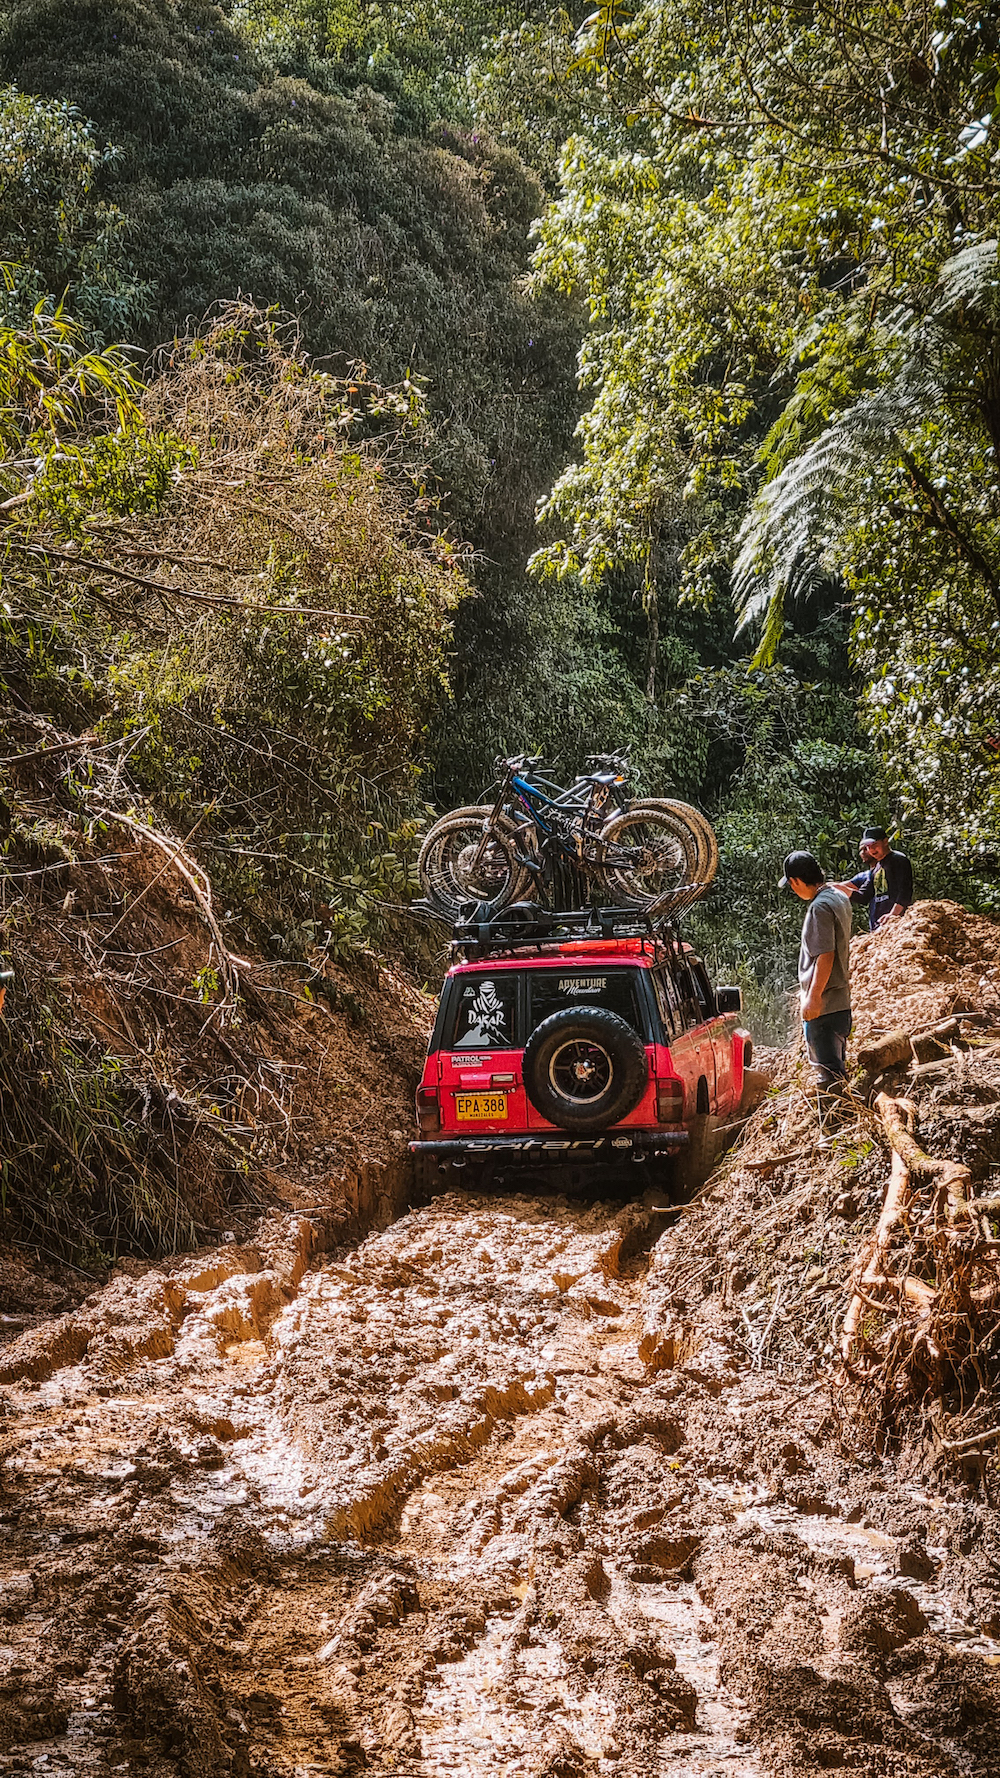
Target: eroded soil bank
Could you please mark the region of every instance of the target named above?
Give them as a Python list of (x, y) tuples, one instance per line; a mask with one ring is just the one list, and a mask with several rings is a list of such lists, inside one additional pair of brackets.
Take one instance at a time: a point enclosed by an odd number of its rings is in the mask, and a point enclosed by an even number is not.
[[(989, 1444), (963, 1464), (915, 1441), (877, 1456), (826, 1353), (858, 1231), (874, 1216), (885, 1153), (853, 1136), (822, 1148), (794, 1065), (696, 1207), (679, 1215), (666, 1200), (574, 1201), (536, 1194), (449, 1194), (393, 1220), (392, 1173), (366, 1174), (355, 1220), (371, 1230), (347, 1244), (343, 1219), (272, 1210), (246, 1238), (118, 1277), (66, 1316), (39, 1320), (3, 1351), (0, 1591), (0, 1772), (188, 1778), (299, 1778), (366, 1771), (438, 1778), (581, 1778), (585, 1774), (668, 1774), (672, 1778), (807, 1778), (839, 1768), (891, 1778), (991, 1778), (1000, 1772), (1000, 1556)], [(926, 1083), (920, 1112), (930, 1136), (960, 1143), (957, 1107), (976, 1110), (978, 1188), (994, 1164), (992, 1107), (1000, 1101), (989, 1050), (959, 1049)], [(977, 937), (975, 994), (991, 1009), (996, 971)]]

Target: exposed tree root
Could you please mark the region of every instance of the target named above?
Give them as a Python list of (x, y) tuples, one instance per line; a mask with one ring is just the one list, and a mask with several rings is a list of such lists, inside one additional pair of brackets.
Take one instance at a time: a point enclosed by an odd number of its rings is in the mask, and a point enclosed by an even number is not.
[(970, 1200), (971, 1172), (964, 1163), (927, 1154), (914, 1135), (917, 1112), (911, 1101), (879, 1093), (874, 1103), (892, 1150), (892, 1164), (879, 1221), (852, 1274), (850, 1298), (841, 1328), (840, 1352), (847, 1374), (878, 1381), (896, 1399), (941, 1389), (947, 1375), (976, 1357), (978, 1319), (996, 1303), (997, 1283), (993, 1242), (982, 1240), (980, 1201)]
[(949, 1222), (969, 1215), (969, 1201), (970, 1169), (962, 1163), (932, 1157), (919, 1147), (909, 1127), (916, 1120), (916, 1109), (911, 1101), (892, 1098), (883, 1092), (876, 1097), (876, 1106), (895, 1154), (900, 1157), (907, 1171), (914, 1178), (935, 1182), (938, 1193), (947, 1200)]

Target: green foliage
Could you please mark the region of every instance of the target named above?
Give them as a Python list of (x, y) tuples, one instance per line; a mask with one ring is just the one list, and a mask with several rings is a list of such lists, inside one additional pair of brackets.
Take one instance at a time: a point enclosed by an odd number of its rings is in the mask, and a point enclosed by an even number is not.
[[(944, 844), (980, 865), (1000, 845), (988, 712), (996, 694), (990, 659), (998, 600), (996, 451), (1000, 444), (995, 247), (998, 218), (995, 19), (991, 7), (884, 0), (844, 18), (769, 0), (761, 7), (693, 7), (684, 0), (656, 0), (632, 12), (611, 3), (592, 14), (577, 37), (576, 78), (589, 75), (602, 98), (598, 121), (583, 117), (563, 156), (560, 193), (544, 219), (535, 263), (540, 280), (587, 301), (591, 322), (579, 369), (594, 398), (579, 427), (580, 457), (557, 479), (545, 509), (559, 532), (535, 557), (537, 570), (601, 581), (627, 564), (697, 603), (734, 592), (739, 620), (761, 638), (756, 659), (765, 665), (787, 646), (787, 616), (810, 628), (846, 585), (859, 613), (854, 662), (869, 684), (861, 706), (906, 819), (926, 816)], [(911, 670), (922, 693), (908, 697), (909, 722), (883, 693)], [(978, 675), (984, 685), (981, 705), (962, 691)], [(873, 615), (879, 606), (894, 613), (881, 631)]]
[(720, 856), (719, 882), (708, 904), (695, 912), (694, 924), (705, 947), (717, 958), (785, 986), (792, 979), (800, 910), (777, 886), (783, 856), (801, 846), (815, 852), (831, 876), (845, 875), (854, 858), (858, 832), (867, 821), (877, 819), (882, 795), (853, 705), (834, 682), (845, 641), (836, 624), (826, 623), (810, 642), (788, 648), (794, 664), (763, 669), (729, 668), (701, 676), (684, 695), (688, 712), (711, 736)]
[[(0, 20), (0, 71), (42, 100), (10, 99), (25, 133), (9, 234), (20, 254), (34, 219), (30, 166), (46, 168), (32, 291), (94, 288), (127, 250), (145, 288), (147, 348), (222, 299), (254, 295), (159, 360), (142, 415), (101, 423), (71, 370), (88, 341), (57, 342), (61, 316), (20, 314), (21, 356), (42, 368), (9, 420), (8, 495), (28, 498), (5, 559), (6, 645), (19, 687), (129, 743), (133, 789), (176, 823), (196, 820), (215, 873), (290, 953), (362, 943), (376, 903), (402, 899), (429, 784), (417, 767), (432, 754), (439, 794), (465, 802), (490, 782), (494, 754), (530, 744), (570, 771), (590, 747), (632, 744), (639, 788), (699, 800), (719, 824), (725, 865), (704, 937), (778, 980), (788, 970), (793, 918), (772, 892), (782, 851), (803, 842), (849, 862), (861, 819), (903, 817), (983, 871), (997, 850), (993, 580), (998, 557), (994, 147), (995, 28), (988, 7), (881, 0), (844, 22), (772, 0), (755, 9), (671, 0), (577, 11), (352, 0), (243, 0), (222, 10), (196, 0), (16, 0)], [(59, 387), (38, 473), (9, 467)], [(452, 535), (472, 541), (477, 597), (462, 602)], [(279, 346), (269, 303), (299, 315), (303, 339)], [(573, 457), (574, 366), (588, 403)], [(115, 579), (103, 561), (164, 583), (160, 591)], [(78, 549), (77, 570), (24, 549)], [(214, 604), (167, 597), (182, 582)], [(732, 638), (732, 594), (748, 626)], [(760, 672), (738, 661), (755, 640)]]
[[(328, 948), (339, 950), (369, 933), (380, 902), (409, 897), (411, 853), (422, 808), (417, 782), (424, 732), (441, 693), (453, 609), (466, 590), (452, 545), (431, 523), (433, 508), (406, 480), (398, 431), (421, 425), (418, 393), (409, 379), (398, 391), (341, 381), (311, 367), (292, 328), (246, 307), (229, 306), (203, 332), (177, 343), (125, 429), (80, 442), (34, 478), (3, 534), (4, 588), (9, 605), (0, 633), (0, 669), (19, 702), (98, 727), (105, 743), (126, 742), (128, 797), (146, 800), (167, 825), (197, 826), (215, 876), (228, 883), (261, 943), (277, 939), (298, 955), (329, 929)], [(87, 823), (104, 819), (100, 780), (69, 765), (64, 790)], [(382, 432), (365, 448), (345, 438), (356, 419)]]
[(27, 456), (72, 445), (73, 436), (94, 413), (109, 407), (123, 425), (137, 418), (137, 387), (127, 353), (119, 349), (88, 350), (80, 327), (60, 310), (51, 311), (40, 301), (23, 326), (0, 325), (0, 448), (12, 461), (0, 463), (0, 478), (9, 493), (22, 491)]
[(72, 105), (60, 100), (46, 103), (9, 87), (0, 87), (0, 260), (8, 264), (8, 276), (0, 300), (0, 319), (22, 320), (46, 294), (60, 301), (71, 289), (74, 313), (83, 324), (108, 334), (128, 329), (142, 320), (146, 297), (143, 285), (126, 270), (125, 217), (97, 194), (101, 172), (115, 160), (112, 149), (100, 149), (89, 126)]
[(177, 1138), (166, 1115), (155, 1115), (142, 1117), (143, 1088), (112, 1055), (82, 1035), (76, 1020), (68, 1026), (57, 996), (43, 999), (41, 986), (22, 979), (16, 996), (8, 996), (0, 1032), (0, 1120), (4, 1133), (4, 1166), (0, 1181), (0, 1213), (15, 1217), (23, 1239), (102, 1268), (121, 1252), (152, 1254), (195, 1242), (203, 1225), (193, 1193), (186, 1192), (176, 1164)]
[[(221, 298), (244, 295), (300, 314), (308, 349), (344, 364), (362, 359), (381, 382), (395, 385), (406, 366), (429, 380), (428, 457), (460, 530), (493, 555), (522, 550), (538, 491), (567, 443), (574, 416), (572, 373), (575, 330), (562, 305), (523, 289), (531, 225), (543, 202), (539, 180), (512, 151), (471, 126), (457, 101), (442, 115), (432, 102), (438, 68), (461, 71), (466, 42), (479, 44), (485, 9), (443, 18), (429, 9), (301, 7), (254, 9), (255, 37), (202, 0), (19, 0), (0, 18), (0, 68), (29, 90), (76, 104), (99, 140), (117, 151), (101, 168), (100, 189), (127, 220), (129, 252), (149, 286), (149, 316), (142, 335), (152, 345)], [(372, 83), (392, 47), (411, 68), (430, 56), (420, 115)], [(304, 62), (289, 54), (296, 42), (310, 49)]]

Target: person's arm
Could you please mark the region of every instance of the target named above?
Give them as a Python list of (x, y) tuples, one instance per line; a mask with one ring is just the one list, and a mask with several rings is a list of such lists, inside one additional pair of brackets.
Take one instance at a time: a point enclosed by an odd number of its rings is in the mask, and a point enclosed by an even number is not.
[(815, 957), (808, 991), (802, 998), (801, 1016), (804, 1023), (821, 1015), (822, 1008), (822, 997), (830, 977), (836, 953), (835, 950), (819, 954)]
[(868, 906), (874, 897), (873, 875), (871, 871), (866, 871), (850, 879), (831, 885), (848, 898), (854, 906)]

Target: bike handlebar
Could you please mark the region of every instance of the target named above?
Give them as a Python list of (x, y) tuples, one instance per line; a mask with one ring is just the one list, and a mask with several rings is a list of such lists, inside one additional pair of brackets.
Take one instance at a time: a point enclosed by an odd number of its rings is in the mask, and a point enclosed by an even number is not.
[(495, 767), (498, 772), (503, 770), (517, 772), (539, 770), (543, 764), (543, 755), (534, 756), (520, 755), (508, 757), (498, 756), (495, 760)]
[(619, 752), (604, 755), (598, 754), (587, 756), (586, 764), (611, 769), (627, 767), (630, 763), (630, 753), (627, 749)]

